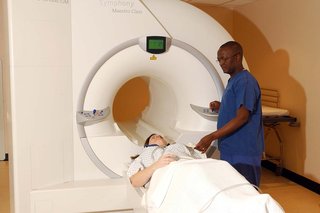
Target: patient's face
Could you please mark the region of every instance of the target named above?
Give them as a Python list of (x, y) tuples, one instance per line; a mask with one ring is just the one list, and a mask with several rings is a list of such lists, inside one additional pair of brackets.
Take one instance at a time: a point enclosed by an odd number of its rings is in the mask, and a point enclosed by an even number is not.
[(168, 143), (167, 142), (161, 135), (154, 134), (156, 135), (151, 136), (150, 141), (149, 139), (149, 144), (156, 144), (161, 147), (163, 147), (167, 146)]

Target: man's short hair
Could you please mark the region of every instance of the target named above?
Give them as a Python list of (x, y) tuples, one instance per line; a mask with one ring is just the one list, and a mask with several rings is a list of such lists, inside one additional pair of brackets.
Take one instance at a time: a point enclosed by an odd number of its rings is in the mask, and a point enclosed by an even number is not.
[(229, 41), (220, 46), (220, 48), (230, 48), (232, 49), (234, 53), (239, 53), (241, 56), (242, 58), (243, 54), (243, 49), (240, 43), (239, 43), (235, 41)]

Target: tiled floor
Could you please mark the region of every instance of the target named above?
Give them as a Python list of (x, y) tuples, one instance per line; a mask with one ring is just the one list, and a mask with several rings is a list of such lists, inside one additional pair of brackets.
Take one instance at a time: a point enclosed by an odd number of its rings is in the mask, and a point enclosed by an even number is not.
[[(261, 185), (260, 187), (263, 193), (268, 193), (276, 200), (280, 203), (284, 209), (286, 213), (320, 213), (320, 195), (317, 194), (294, 183), (280, 176), (277, 176), (272, 172), (263, 168), (262, 175)], [(0, 213), (9, 213), (9, 178), (8, 171), (9, 163), (6, 161), (0, 161)]]

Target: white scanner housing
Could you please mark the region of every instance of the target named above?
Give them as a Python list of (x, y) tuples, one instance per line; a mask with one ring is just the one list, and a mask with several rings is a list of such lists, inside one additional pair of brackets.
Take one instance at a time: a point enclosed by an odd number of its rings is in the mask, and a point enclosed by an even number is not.
[[(223, 91), (223, 83), (218, 73), (212, 64), (200, 51), (188, 44), (175, 39), (161, 36), (151, 37), (160, 39), (163, 45), (151, 50), (146, 41), (150, 40), (148, 36), (129, 40), (113, 48), (100, 58), (90, 71), (80, 93), (77, 115), (78, 131), (83, 147), (90, 158), (99, 169), (109, 177), (121, 177), (121, 171), (115, 172), (119, 166), (108, 167), (106, 162), (110, 156), (103, 154), (100, 158), (90, 144), (90, 140), (93, 141), (124, 134), (130, 141), (139, 146), (143, 145), (143, 140), (153, 133), (158, 133), (175, 142), (190, 143), (196, 143), (203, 133), (213, 128), (209, 121), (204, 120), (191, 110), (190, 103), (201, 103), (201, 98), (207, 96), (205, 88), (210, 90), (217, 95), (216, 100), (221, 98)], [(114, 121), (111, 111), (114, 94), (124, 81), (125, 76), (132, 78), (138, 76), (148, 82), (151, 98), (149, 104), (139, 117), (121, 124)], [(149, 57), (147, 53), (141, 50), (155, 52), (163, 55)], [(178, 60), (189, 62), (177, 65), (172, 63)], [(133, 54), (132, 60), (127, 60), (125, 54)], [(104, 97), (100, 95), (98, 99), (95, 94), (102, 94), (106, 93)], [(207, 123), (207, 127), (198, 126), (202, 123)], [(126, 149), (131, 149), (123, 145), (119, 150)], [(118, 53), (120, 57), (115, 63), (113, 57), (117, 58)], [(120, 63), (121, 57), (125, 59), (125, 63)], [(201, 82), (201, 87), (197, 86), (197, 82)], [(120, 143), (115, 141), (105, 143)], [(114, 153), (113, 149), (109, 150)]]

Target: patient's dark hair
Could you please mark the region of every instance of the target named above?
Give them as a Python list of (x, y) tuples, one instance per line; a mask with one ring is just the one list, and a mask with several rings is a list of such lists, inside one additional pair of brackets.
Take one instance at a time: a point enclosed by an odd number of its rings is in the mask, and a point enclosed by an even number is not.
[(147, 147), (149, 145), (150, 139), (153, 135), (157, 135), (153, 133), (154, 134), (152, 134), (145, 140), (144, 147)]
[[(156, 135), (154, 133), (152, 134), (145, 140), (144, 147), (147, 147), (149, 145), (150, 139), (153, 135)], [(139, 154), (138, 154), (134, 156), (130, 156), (131, 160), (133, 160), (137, 158), (138, 156), (139, 158)]]

